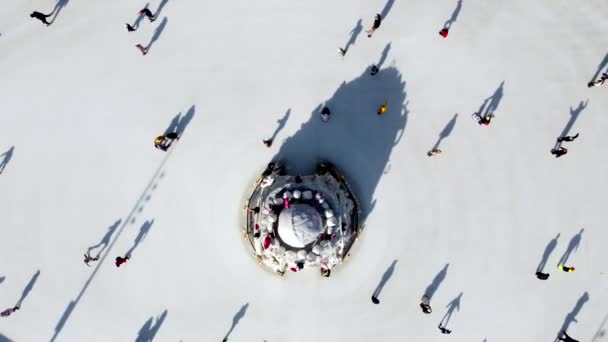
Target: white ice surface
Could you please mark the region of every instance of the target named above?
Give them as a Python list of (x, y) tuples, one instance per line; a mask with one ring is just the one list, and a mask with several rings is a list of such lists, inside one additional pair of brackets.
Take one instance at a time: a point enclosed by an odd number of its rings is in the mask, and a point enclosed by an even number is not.
[[(608, 160), (606, 149), (608, 89), (585, 87), (608, 51), (608, 3), (604, 0), (466, 0), (446, 40), (436, 34), (455, 8), (456, 0), (397, 0), (371, 40), (362, 32), (342, 61), (336, 55), (360, 17), (365, 30), (386, 0), (237, 0), (215, 1), (170, 0), (154, 24), (144, 19), (138, 32), (127, 33), (123, 23), (132, 22), (145, 2), (70, 0), (50, 28), (29, 17), (31, 10), (50, 11), (55, 4), (50, 0), (3, 1), (0, 14), (0, 154), (15, 145), (14, 154), (0, 177), (0, 277), (0, 307), (12, 307), (37, 269), (41, 273), (18, 313), (0, 320), (0, 334), (14, 341), (63, 341), (134, 341), (149, 318), (167, 312), (154, 341), (221, 341), (241, 306), (250, 304), (230, 335), (230, 341), (304, 342), (309, 341), (450, 341), (461, 342), (551, 341), (585, 290), (590, 295), (568, 330), (579, 341), (608, 342), (598, 334), (608, 312), (608, 274), (607, 226)], [(252, 183), (272, 158), (301, 155), (300, 163), (328, 156), (348, 175), (368, 211), (376, 200), (350, 259), (327, 279), (303, 271), (280, 279), (259, 267), (245, 248), (240, 229), (241, 207)], [(193, 104), (196, 112), (180, 140), (168, 154), (153, 148), (153, 141), (179, 112), (185, 113)], [(569, 132), (582, 134), (558, 160), (548, 153), (569, 119), (569, 109), (590, 100)], [(122, 219), (106, 259), (88, 269), (82, 262), (82, 253), (101, 239), (109, 226)], [(481, 128), (470, 117), (504, 80), (504, 94), (491, 126)], [(557, 273), (555, 265), (572, 237), (584, 227), (580, 248), (569, 259), (578, 270), (573, 274)], [(421, 294), (447, 262), (447, 276), (431, 300), (434, 312), (423, 316), (418, 305)], [(533, 276), (546, 245), (558, 233), (562, 234), (546, 266), (552, 277), (543, 283)], [(450, 320), (451, 336), (440, 335), (436, 327), (446, 311), (445, 306), (462, 291), (461, 309)], [(144, 221), (155, 221), (127, 264), (116, 269), (112, 259), (130, 249)], [(459, 114), (451, 134), (441, 142), (442, 156), (429, 158), (426, 154), (455, 113)], [(397, 258), (396, 269), (380, 294), (381, 305), (372, 305), (370, 297), (388, 266)], [(142, 56), (133, 45), (147, 42), (166, 15), (168, 23), (147, 56)], [(289, 108), (290, 117), (270, 150), (261, 144)], [(391, 43), (381, 73), (372, 79), (366, 72)], [(329, 123), (321, 123), (314, 108), (327, 101), (333, 111)], [(374, 111), (388, 99), (388, 112), (379, 118)]]

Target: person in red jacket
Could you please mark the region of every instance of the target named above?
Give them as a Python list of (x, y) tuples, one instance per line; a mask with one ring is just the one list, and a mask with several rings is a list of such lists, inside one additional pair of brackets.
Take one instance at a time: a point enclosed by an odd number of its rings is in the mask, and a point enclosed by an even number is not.
[(151, 11), (146, 7), (139, 11), (139, 14), (143, 14), (144, 15), (148, 18), (150, 22), (152, 22), (156, 19), (153, 15)]
[(120, 267), (120, 265), (127, 262), (128, 259), (129, 261), (129, 257), (128, 255), (124, 257), (118, 256), (117, 258), (116, 256), (115, 263), (117, 267)]

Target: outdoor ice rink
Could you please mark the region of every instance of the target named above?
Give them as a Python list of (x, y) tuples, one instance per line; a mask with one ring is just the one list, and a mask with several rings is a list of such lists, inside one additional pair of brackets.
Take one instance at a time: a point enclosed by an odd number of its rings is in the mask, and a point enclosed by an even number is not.
[[(229, 342), (400, 342), (404, 341), (499, 342), (553, 342), (562, 329), (581, 342), (608, 342), (608, 155), (606, 151), (608, 124), (608, 86), (588, 88), (587, 83), (608, 69), (608, 0), (464, 0), (445, 40), (438, 33), (457, 8), (457, 0), (167, 0), (149, 0), (152, 13), (162, 7), (154, 23), (144, 18), (135, 32), (126, 32), (125, 23), (133, 23), (148, 0), (12, 0), (0, 6), (0, 312), (20, 302), (20, 310), (0, 319), (0, 342), (66, 341), (71, 342), (220, 342), (229, 333)], [(334, 269), (329, 279), (310, 270), (278, 277), (258, 266), (241, 235), (243, 205), (253, 184), (270, 160), (280, 160), (297, 170), (327, 159), (347, 175), (366, 214), (365, 227), (346, 263)], [(181, 139), (166, 152), (153, 148), (154, 138), (172, 126), (182, 131)], [(102, 241), (110, 226), (114, 229), (98, 261), (85, 266), (82, 254)], [(558, 136), (580, 134), (575, 141), (562, 143), (569, 153), (557, 159), (550, 153)], [(489, 126), (478, 125), (470, 116), (490, 105), (495, 117)], [(49, 27), (28, 16), (34, 10), (49, 14), (58, 4), (56, 18)], [(453, 333), (443, 336), (437, 328), (452, 302), (454, 306), (447, 327)], [(543, 282), (533, 275), (545, 255), (549, 279)], [(431, 315), (420, 312), (420, 297), (431, 290)], [(383, 13), (382, 25), (369, 39), (366, 34), (376, 13)], [(289, 112), (270, 149), (261, 144)], [(555, 267), (565, 253), (575, 273), (561, 272)], [(325, 104), (333, 111), (328, 123), (321, 122), (318, 110)], [(131, 259), (117, 269), (113, 258), (131, 251)], [(377, 306), (369, 298), (385, 277)], [(375, 111), (386, 100), (389, 110), (380, 117)], [(426, 156), (437, 143), (443, 155)], [(144, 57), (134, 45), (151, 45)], [(372, 63), (381, 67), (373, 78), (369, 72)], [(337, 53), (351, 41), (343, 60)]]

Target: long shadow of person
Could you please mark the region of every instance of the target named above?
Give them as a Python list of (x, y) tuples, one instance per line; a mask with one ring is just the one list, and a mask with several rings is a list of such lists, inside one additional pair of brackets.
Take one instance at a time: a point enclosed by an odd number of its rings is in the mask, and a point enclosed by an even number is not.
[(288, 109), (284, 115), (281, 119), (277, 120), (278, 125), (274, 132), (269, 140), (272, 141), (275, 139), (278, 134), (285, 126), (288, 119), (290, 115), (291, 109)]
[(504, 85), (505, 81), (502, 81), (500, 85), (496, 90), (492, 96), (488, 98), (489, 102), (484, 114), (484, 116), (486, 116), (490, 114), (492, 114), (497, 110), (501, 100), (504, 94)]
[(384, 7), (380, 13), (383, 20), (387, 17), (395, 1), (396, 0), (388, 0)]
[(177, 133), (181, 138), (181, 136), (191, 121), (195, 113), (195, 105), (192, 105), (183, 117), (181, 112), (174, 117), (169, 125), (166, 129), (164, 135), (171, 133)]
[(391, 48), (391, 42), (389, 42), (382, 51), (381, 56), (377, 64), (376, 65), (379, 70), (385, 62), (387, 58), (389, 52)]
[[(365, 219), (374, 208), (376, 201), (373, 197), (376, 188), (386, 169), (392, 150), (400, 141), (403, 136), (407, 122), (408, 113), (405, 88), (405, 83), (397, 68), (392, 66), (381, 70), (373, 78), (369, 76), (367, 66), (361, 75), (351, 81), (342, 83), (328, 100), (322, 102), (313, 110), (309, 119), (301, 125), (300, 129), (286, 139), (272, 161), (283, 164), (289, 172), (303, 175), (312, 174), (320, 161), (326, 161), (332, 164), (346, 176), (361, 206), (360, 226), (364, 223)], [(325, 105), (332, 111), (332, 119), (328, 122), (321, 121), (321, 109)], [(386, 101), (389, 110), (381, 116), (377, 115), (377, 106)]]
[(379, 304), (380, 301), (379, 301), (378, 297), (380, 294), (383, 288), (388, 281), (391, 277), (394, 271), (396, 264), (398, 260), (397, 259), (392, 262), (392, 263), (387, 269), (384, 273), (372, 296), (372, 300), (375, 304)]
[(12, 147), (1, 155), (0, 156), (1, 157), (3, 157), (2, 161), (0, 163), (0, 175), (4, 170), (6, 166), (7, 166), (11, 159), (13, 155), (14, 151), (14, 146), (12, 146)]
[(357, 22), (355, 27), (350, 31), (350, 35), (349, 39), (346, 44), (344, 49), (344, 53), (345, 53), (349, 50), (350, 46), (356, 45), (355, 44), (356, 40), (359, 34), (363, 31), (362, 21), (361, 17)]
[(140, 329), (136, 338), (134, 342), (152, 342), (155, 336), (159, 330), (163, 323), (168, 313), (168, 310), (164, 310), (162, 314), (154, 319), (154, 317), (150, 317), (144, 324)]
[(578, 300), (575, 306), (571, 312), (567, 314), (561, 327), (557, 334), (557, 338), (553, 341), (558, 341), (560, 336), (562, 336), (562, 332), (567, 332), (568, 329), (571, 323), (578, 323), (576, 317), (580, 311), (587, 301), (589, 301), (589, 296), (587, 292), (584, 293)]
[(452, 25), (457, 19), (462, 7), (462, 0), (458, 0), (457, 5), (452, 14), (450, 18), (444, 24), (444, 29), (449, 29)]
[(223, 340), (224, 342), (228, 341), (228, 338), (239, 322), (245, 315), (247, 309), (249, 305), (247, 302), (245, 305), (243, 305), (233, 318), (232, 323), (232, 324), (229, 330), (226, 334)]
[(433, 150), (437, 150), (440, 145), (443, 139), (444, 139), (450, 135), (453, 130), (454, 127), (458, 116), (457, 112), (440, 133), (438, 139), (432, 149)]
[(448, 268), (450, 263), (446, 263), (446, 264), (440, 272), (436, 275), (431, 284), (428, 285), (424, 293), (428, 298), (429, 300), (430, 301), (437, 290), (446, 277)]
[[(132, 26), (134, 29), (138, 29), (140, 25), (141, 21), (144, 17), (144, 15), (141, 11), (137, 13), (139, 14), (138, 15)], [(143, 7), (143, 9), (147, 9), (149, 7), (149, 3), (145, 3), (147, 4)]]
[(572, 252), (577, 251), (579, 245), (582, 238), (582, 233), (584, 232), (584, 228), (583, 228), (574, 236), (573, 236), (566, 250), (560, 259), (558, 263), (558, 265), (565, 265), (567, 262)]
[(69, 2), (69, 0), (57, 0), (54, 8), (50, 15), (53, 15), (53, 17), (50, 22), (50, 24), (53, 24), (56, 19), (61, 11), (66, 7)]
[(549, 257), (552, 253), (553, 251), (556, 247), (560, 234), (558, 233), (556, 237), (551, 240), (550, 241), (546, 247), (544, 252), (542, 258), (537, 267), (536, 272), (541, 272), (543, 271), (545, 267)]
[(38, 270), (33, 276), (24, 289), (23, 288), (22, 294), (20, 298), (15, 306), (20, 307), (33, 288), (40, 274), (40, 270)]
[(446, 327), (452, 316), (452, 315), (455, 310), (459, 311), (460, 309), (460, 303), (463, 292), (461, 292), (458, 296), (451, 301), (446, 307), (448, 311), (446, 313), (442, 319), (440, 323), (441, 326)]
[[(577, 107), (573, 109), (574, 108), (570, 107), (569, 112), (570, 116), (569, 119), (561, 133), (560, 136), (561, 137), (568, 135), (568, 134), (581, 113), (588, 105), (589, 100), (588, 98), (585, 102), (581, 101), (579, 103)], [(561, 147), (562, 142), (561, 141), (557, 141), (554, 147), (554, 149), (559, 149), (557, 148)]]
[(594, 75), (590, 80), (589, 82), (593, 82), (596, 81), (601, 72), (605, 72), (605, 69), (608, 64), (608, 53), (607, 53), (601, 62), (600, 62)]
[(99, 257), (109, 244), (112, 236), (114, 232), (118, 227), (122, 221), (121, 219), (118, 219), (112, 226), (108, 227), (107, 231), (99, 243), (88, 248), (87, 251), (89, 253), (93, 250), (102, 247), (97, 253), (97, 257)]
[(150, 41), (145, 48), (147, 52), (148, 51), (149, 51), (153, 45), (160, 37), (166, 26), (168, 21), (168, 17), (164, 17), (160, 24), (159, 25), (154, 31), (154, 32)]
[(159, 18), (157, 17), (161, 14), (162, 10), (165, 6), (167, 4), (168, 0), (162, 0), (158, 7), (156, 11), (153, 15), (154, 18)]
[(141, 227), (140, 228), (139, 232), (134, 241), (134, 242), (133, 246), (129, 249), (126, 255), (130, 257), (134, 251), (144, 239), (148, 233), (152, 226), (154, 222), (154, 218), (150, 221), (145, 221)]

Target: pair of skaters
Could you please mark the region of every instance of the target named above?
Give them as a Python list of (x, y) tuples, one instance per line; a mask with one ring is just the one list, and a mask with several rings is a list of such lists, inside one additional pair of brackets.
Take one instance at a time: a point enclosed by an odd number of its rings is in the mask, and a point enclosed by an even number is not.
[[(125, 263), (130, 259), (130, 255), (127, 255), (124, 257), (119, 256), (115, 258), (115, 263), (116, 267), (121, 267), (119, 266)], [(95, 257), (91, 257), (89, 253), (85, 254), (84, 255), (84, 263), (88, 266), (90, 266), (89, 263), (90, 262), (99, 260), (99, 255)]]
[[(551, 153), (552, 154), (557, 158), (562, 156), (568, 153), (568, 149), (561, 146), (559, 146), (559, 147), (552, 150)], [(577, 133), (577, 134), (573, 136), (569, 136), (559, 137), (557, 140), (558, 143), (565, 142), (571, 142), (575, 140), (579, 135), (579, 133)]]

